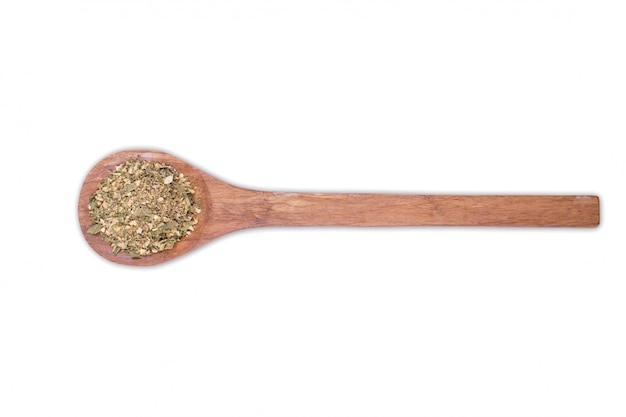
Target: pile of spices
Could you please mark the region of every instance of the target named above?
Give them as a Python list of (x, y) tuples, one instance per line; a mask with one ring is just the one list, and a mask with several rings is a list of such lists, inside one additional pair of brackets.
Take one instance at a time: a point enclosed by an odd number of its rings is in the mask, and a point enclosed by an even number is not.
[(197, 222), (197, 214), (201, 211), (194, 199), (195, 190), (188, 178), (170, 166), (156, 162), (137, 159), (129, 160), (119, 165), (100, 183), (96, 192), (90, 197), (89, 210), (93, 224), (86, 232), (90, 234), (100, 234), (105, 241), (111, 245), (114, 255), (123, 252), (128, 253), (132, 258), (137, 258), (173, 248), (175, 243), (192, 232)]

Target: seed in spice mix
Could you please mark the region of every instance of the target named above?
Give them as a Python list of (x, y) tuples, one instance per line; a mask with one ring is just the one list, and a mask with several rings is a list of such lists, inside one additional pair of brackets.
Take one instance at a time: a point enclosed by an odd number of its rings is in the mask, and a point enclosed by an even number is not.
[(100, 234), (105, 241), (111, 245), (114, 255), (121, 252), (128, 253), (132, 258), (137, 258), (173, 248), (176, 242), (192, 233), (197, 222), (197, 214), (201, 212), (199, 205), (194, 199), (195, 190), (187, 177), (170, 166), (158, 162), (142, 160), (135, 158), (119, 165), (100, 183), (96, 192), (90, 197), (89, 208), (92, 224), (86, 232), (90, 234)]

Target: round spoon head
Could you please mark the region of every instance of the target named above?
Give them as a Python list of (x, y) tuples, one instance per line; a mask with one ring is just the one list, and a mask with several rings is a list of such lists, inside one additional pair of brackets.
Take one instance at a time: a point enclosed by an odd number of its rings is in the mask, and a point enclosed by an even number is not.
[[(212, 177), (191, 165), (167, 153), (150, 150), (127, 150), (110, 155), (96, 164), (86, 176), (80, 192), (78, 204), (78, 217), (81, 230), (88, 244), (100, 255), (110, 261), (121, 264), (142, 266), (158, 264), (180, 256), (198, 247), (222, 233), (206, 231), (211, 215), (211, 197), (207, 182), (212, 182), (228, 187), (228, 185)], [(114, 254), (110, 245), (98, 234), (90, 234), (86, 232), (92, 224), (89, 208), (90, 197), (94, 194), (102, 180), (117, 166), (132, 158), (138, 158), (142, 160), (155, 161), (174, 167), (179, 173), (183, 173), (191, 182), (195, 189), (195, 199), (201, 207), (201, 211), (197, 216), (198, 222), (191, 234), (176, 242), (173, 248), (138, 258), (132, 258), (129, 254), (122, 252)]]

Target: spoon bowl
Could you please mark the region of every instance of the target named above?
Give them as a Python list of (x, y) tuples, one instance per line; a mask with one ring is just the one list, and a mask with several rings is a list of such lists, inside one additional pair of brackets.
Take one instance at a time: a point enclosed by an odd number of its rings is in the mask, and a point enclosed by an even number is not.
[[(218, 179), (182, 160), (165, 152), (150, 150), (127, 150), (112, 154), (96, 164), (86, 176), (80, 192), (78, 204), (78, 217), (81, 230), (88, 244), (100, 255), (110, 261), (124, 265), (146, 266), (159, 264), (183, 255), (221, 236), (237, 230), (266, 226), (460, 226), (503, 227), (596, 227), (599, 223), (599, 200), (598, 196), (578, 195), (411, 195), (407, 194), (321, 193), (274, 192), (243, 189)], [(176, 243), (174, 248), (134, 259), (127, 253), (114, 254), (110, 245), (100, 236), (86, 233), (92, 224), (88, 206), (90, 198), (96, 191), (101, 181), (117, 166), (132, 158), (159, 162), (173, 167), (188, 178), (196, 189), (195, 198), (201, 208), (194, 231)]]
[[(158, 264), (182, 255), (205, 243), (210, 240), (207, 228), (211, 211), (209, 187), (207, 183), (208, 175), (182, 160), (164, 152), (143, 150), (131, 150), (115, 153), (105, 158), (96, 164), (86, 176), (79, 196), (78, 215), (80, 227), (87, 242), (98, 254), (111, 261), (122, 264), (144, 266)], [(179, 172), (184, 173), (191, 181), (196, 191), (197, 199), (201, 203), (202, 211), (197, 215), (198, 222), (193, 233), (177, 242), (172, 249), (155, 253), (149, 256), (138, 258), (133, 258), (127, 253), (122, 252), (114, 254), (110, 245), (99, 235), (85, 233), (92, 223), (88, 207), (90, 198), (96, 191), (101, 181), (117, 166), (132, 158), (137, 158), (150, 161), (157, 161), (173, 167)], [(212, 188), (217, 189), (214, 184)]]

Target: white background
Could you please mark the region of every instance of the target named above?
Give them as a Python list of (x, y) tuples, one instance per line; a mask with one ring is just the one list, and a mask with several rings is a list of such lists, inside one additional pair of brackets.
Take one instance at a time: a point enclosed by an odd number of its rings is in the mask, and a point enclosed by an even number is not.
[[(623, 257), (626, 230), (625, 155), (621, 147), (626, 135), (626, 4), (621, 1), (256, 1), (146, 0), (88, 1), (0, 1), (0, 276), (0, 415), (5, 416), (606, 416), (626, 415), (626, 268)], [(77, 225), (76, 204), (83, 178), (95, 163), (110, 153), (130, 147), (165, 150), (229, 182), (245, 187), (270, 190), (348, 192), (598, 194), (602, 202), (602, 226), (594, 230), (426, 229), (267, 229), (241, 232), (219, 239), (179, 260), (151, 268), (120, 267), (101, 258), (87, 246)]]

